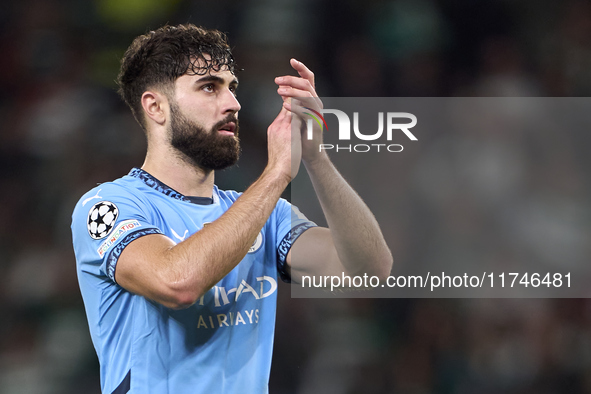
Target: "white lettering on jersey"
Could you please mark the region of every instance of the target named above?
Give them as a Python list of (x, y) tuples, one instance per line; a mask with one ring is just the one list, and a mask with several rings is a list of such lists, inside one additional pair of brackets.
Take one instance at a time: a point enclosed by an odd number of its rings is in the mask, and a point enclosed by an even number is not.
[[(267, 276), (262, 276), (255, 279), (260, 283), (258, 292), (254, 289), (258, 286), (252, 286), (243, 279), (237, 288), (227, 289), (221, 286), (213, 286), (213, 302), (215, 307), (222, 307), (245, 297), (253, 297), (256, 301), (270, 296), (276, 292), (278, 287), (277, 282), (273, 277)], [(242, 325), (247, 325), (258, 324), (260, 317), (260, 313), (259, 309), (246, 309), (241, 311), (222, 313), (210, 315), (199, 315), (197, 326), (198, 329), (205, 328), (218, 328)], [(204, 305), (204, 295), (200, 299), (197, 305)], [(231, 295), (235, 293), (233, 297)]]
[(235, 302), (236, 301), (237, 301), (241, 294), (246, 293), (252, 293), (255, 298), (255, 299), (259, 299), (259, 296), (253, 288), (244, 280), (243, 279), (236, 292)]
[(97, 251), (100, 257), (103, 257), (104, 255), (115, 242), (124, 234), (129, 231), (141, 226), (140, 222), (136, 220), (132, 219), (121, 222), (115, 229), (110, 237), (101, 244)]
[[(228, 304), (232, 301), (238, 301), (240, 296), (245, 297), (249, 292), (256, 300), (265, 298), (273, 294), (277, 289), (277, 282), (273, 277), (267, 276), (260, 277), (257, 277), (257, 282), (260, 282), (260, 289), (257, 294), (256, 290), (243, 279), (238, 288), (225, 289), (227, 288), (220, 286), (213, 286), (214, 304), (217, 307)], [(205, 294), (200, 299), (198, 305), (204, 305), (204, 300)], [(234, 297), (230, 298), (231, 293), (237, 293)]]
[(239, 312), (240, 311), (236, 312), (236, 325), (240, 324), (238, 323), (240, 322), (245, 325), (246, 323), (242, 317), (241, 313)]
[[(257, 281), (261, 282), (260, 283), (260, 293), (259, 298), (265, 298), (274, 293), (277, 289), (277, 283), (274, 278), (268, 276), (264, 276), (262, 277), (257, 277)], [(264, 292), (264, 283), (265, 281), (270, 283), (271, 287), (267, 292)]]
[[(206, 328), (204, 329), (228, 327), (242, 325), (250, 325), (259, 323), (259, 316), (260, 312), (259, 309), (253, 309), (247, 310), (233, 312), (223, 313), (215, 315), (215, 324), (212, 316), (207, 316), (208, 320), (201, 314), (198, 319), (197, 329)], [(246, 315), (247, 320), (244, 319), (243, 314)]]
[(254, 313), (253, 309), (252, 311), (251, 309), (250, 314), (248, 310), (245, 310), (245, 312), (249, 320), (249, 323), (252, 324), (253, 322), (252, 318)]

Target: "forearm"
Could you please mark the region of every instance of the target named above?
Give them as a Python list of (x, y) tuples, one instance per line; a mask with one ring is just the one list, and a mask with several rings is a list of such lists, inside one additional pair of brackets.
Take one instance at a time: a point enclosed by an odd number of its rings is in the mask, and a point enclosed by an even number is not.
[(327, 221), (336, 251), (344, 269), (352, 274), (363, 273), (373, 274), (383, 277), (389, 275), (392, 264), (392, 257), (375, 217), (365, 203), (341, 175), (325, 153), (312, 162), (304, 162)]
[(251, 185), (223, 215), (184, 241), (166, 251), (166, 268), (169, 282), (178, 287), (178, 291), (187, 291), (189, 300), (195, 300), (211, 288), (232, 270), (244, 257), (273, 210), (280, 196), (290, 180), (271, 171), (265, 171), (257, 181)]

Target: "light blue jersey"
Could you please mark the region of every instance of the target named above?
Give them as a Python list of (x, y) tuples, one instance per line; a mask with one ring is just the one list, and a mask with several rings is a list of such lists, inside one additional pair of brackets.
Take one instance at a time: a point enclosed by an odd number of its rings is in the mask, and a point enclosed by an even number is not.
[(194, 305), (184, 310), (173, 310), (127, 291), (115, 282), (115, 272), (118, 258), (126, 246), (134, 240), (148, 234), (163, 234), (179, 243), (222, 215), (241, 194), (231, 191), (221, 191), (214, 187), (212, 199), (184, 196), (163, 184), (143, 170), (133, 169), (128, 175), (113, 182), (101, 184), (83, 196), (73, 212), (72, 231), (79, 283), (84, 302), (92, 338), (100, 363), (101, 386), (103, 394), (168, 394), (267, 393), (275, 324), (278, 272), (286, 281), (285, 259), (293, 241), (304, 231), (315, 225), (284, 200), (280, 200), (244, 259)]

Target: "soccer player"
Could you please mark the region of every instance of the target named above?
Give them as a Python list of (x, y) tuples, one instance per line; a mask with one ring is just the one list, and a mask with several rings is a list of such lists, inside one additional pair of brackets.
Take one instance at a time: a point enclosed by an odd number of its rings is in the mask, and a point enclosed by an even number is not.
[[(304, 64), (292, 58), (291, 65), (299, 75), (277, 77), (276, 81), (283, 102), (281, 110), (268, 129), (268, 163), (262, 174), (244, 193), (219, 190), (214, 183), (214, 172), (236, 163), (239, 153), (237, 83), (233, 58), (223, 33), (190, 25), (166, 26), (135, 39), (124, 55), (119, 76), (120, 93), (147, 135), (148, 147), (144, 165), (115, 181), (102, 184), (81, 197), (73, 213), (72, 229), (78, 277), (94, 346), (99, 358), (103, 394), (267, 393), (276, 313), (277, 278), (297, 281), (302, 275), (355, 274), (388, 275), (392, 264), (391, 254), (372, 213), (339, 174), (325, 153), (317, 150), (322, 137), (320, 128), (311, 142), (292, 134), (291, 121), (300, 122), (301, 109), (293, 97), (308, 98), (307, 105), (321, 106), (314, 88), (314, 75)], [(310, 175), (330, 228), (319, 228), (280, 196), (300, 167), (300, 159)]]

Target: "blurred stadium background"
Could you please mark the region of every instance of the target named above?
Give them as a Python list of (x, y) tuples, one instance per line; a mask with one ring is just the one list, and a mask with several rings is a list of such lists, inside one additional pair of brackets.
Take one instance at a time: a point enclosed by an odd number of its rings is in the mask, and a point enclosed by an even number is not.
[[(239, 166), (217, 175), (219, 187), (244, 190), (265, 167), (265, 129), (280, 108), (272, 77), (289, 72), (288, 59), (295, 56), (316, 72), (318, 92), (324, 96), (589, 96), (591, 92), (591, 2), (579, 0), (394, 0), (244, 0), (240, 1), (134, 0), (6, 0), (0, 6), (0, 234), (0, 394), (99, 394), (98, 362), (91, 344), (77, 282), (69, 228), (71, 211), (78, 198), (97, 183), (115, 179), (142, 163), (145, 145), (142, 133), (114, 91), (119, 58), (134, 37), (165, 23), (191, 22), (227, 32), (240, 67), (241, 133), (244, 151)], [(291, 300), (288, 285), (281, 286), (274, 361), (270, 386), (271, 394), (486, 393), (534, 394), (591, 393), (591, 304), (588, 299), (473, 300), (431, 299)], [(486, 150), (487, 139), (472, 139), (471, 144), (488, 152), (487, 161), (520, 163), (522, 173), (508, 185), (506, 177), (476, 178), (468, 190), (451, 190), (450, 204), (411, 203), (403, 194), (437, 192), (423, 187), (425, 180), (402, 166), (382, 175), (395, 181), (401, 193), (392, 201), (393, 211), (399, 213), (399, 234), (390, 245), (397, 263), (410, 263), (422, 252), (423, 220), (427, 216), (447, 231), (427, 233), (433, 245), (444, 244), (457, 258), (468, 244), (495, 248), (497, 258), (516, 258), (492, 232), (473, 230), (478, 222), (521, 205), (531, 207), (535, 225), (521, 228), (525, 235), (544, 239), (532, 245), (532, 253), (545, 254), (547, 244), (562, 246), (565, 258), (583, 260), (589, 257), (591, 162), (589, 133), (546, 135), (528, 150), (506, 133), (499, 133), (495, 150)], [(515, 203), (489, 207), (468, 203), (491, 189), (515, 199)], [(417, 166), (426, 165), (437, 166), (437, 157), (417, 157)], [(468, 204), (473, 215), (458, 215), (457, 207)]]

